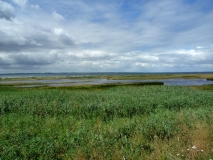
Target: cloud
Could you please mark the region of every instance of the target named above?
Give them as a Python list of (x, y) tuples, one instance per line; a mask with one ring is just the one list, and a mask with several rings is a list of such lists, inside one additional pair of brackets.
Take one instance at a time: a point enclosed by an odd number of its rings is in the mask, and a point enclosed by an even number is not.
[(3, 66), (9, 65), (9, 64), (8, 60), (6, 60), (0, 57), (0, 67)]
[[(33, 37), (33, 35), (27, 35), (29, 36), (22, 34), (18, 34), (15, 32), (13, 32), (10, 30), (8, 33), (7, 31), (3, 32), (0, 31), (1, 36), (2, 38), (0, 40), (0, 52), (5, 52), (9, 53), (15, 51), (24, 51), (28, 50), (32, 48), (40, 47), (44, 44), (40, 43), (40, 41), (39, 39), (43, 37), (38, 37), (42, 35), (38, 35)], [(13, 33), (12, 34), (10, 33), (9, 32), (11, 32)], [(45, 42), (47, 42), (46, 40)]]
[(57, 36), (59, 41), (66, 45), (74, 46), (75, 44), (71, 37), (61, 28), (54, 28), (54, 31), (53, 31), (56, 36)]
[(141, 72), (146, 71), (195, 71), (199, 70), (208, 71), (212, 71), (213, 58), (213, 46), (212, 42), (213, 36), (212, 32), (213, 24), (211, 20), (213, 19), (212, 1), (208, 0), (204, 1), (198, 0), (192, 2), (164, 0), (157, 3), (155, 0), (145, 1), (134, 0), (135, 4), (125, 1), (112, 1), (112, 3), (107, 3), (104, 1), (95, 1), (89, 2), (85, 0), (73, 1), (53, 1), (48, 0), (44, 1), (36, 1), (36, 5), (29, 1), (22, 1), (14, 0), (22, 7), (13, 6), (6, 2), (0, 1), (0, 12), (0, 62), (11, 68), (17, 68), (17, 72), (22, 71), (26, 68), (35, 68), (39, 71), (89, 71), (137, 71)]
[(180, 66), (184, 66), (187, 67), (188, 70), (194, 71), (199, 70), (199, 67), (210, 66), (205, 69), (211, 70), (210, 67), (213, 63), (213, 53), (210, 51), (213, 49), (191, 49), (189, 50), (184, 49), (180, 50), (176, 50), (169, 52), (156, 55), (159, 56), (159, 62), (162, 64), (166, 64), (170, 66), (171, 67), (178, 67), (181, 69), (182, 67)]
[[(79, 51), (69, 52), (67, 56), (68, 57), (70, 57), (66, 60), (72, 59), (70, 60), (81, 61), (96, 61), (101, 60), (99, 61), (106, 60), (113, 60), (115, 58), (116, 54), (103, 52), (104, 51), (92, 50), (88, 50), (84, 51)], [(68, 61), (67, 63), (69, 63)]]
[(3, 18), (7, 20), (11, 20), (11, 18), (15, 17), (14, 10), (15, 10), (13, 6), (10, 4), (6, 2), (4, 2), (0, 0), (0, 18)]
[[(16, 20), (14, 21), (8, 21), (10, 22), (3, 21), (1, 22), (2, 26), (0, 26), (0, 33), (1, 37), (0, 42), (0, 53), (3, 52), (7, 52), (7, 54), (13, 54), (13, 52), (31, 52), (34, 50), (38, 52), (42, 52), (45, 50), (51, 50), (59, 48), (63, 49), (65, 45), (66, 46), (70, 49), (70, 48), (75, 47), (76, 43), (75, 42), (69, 35), (66, 31), (60, 28), (51, 29), (53, 23), (49, 23), (49, 27), (46, 23), (37, 25), (37, 22), (33, 22), (29, 19), (27, 25), (21, 21)], [(6, 27), (1, 27), (3, 26), (8, 26)]]
[(52, 15), (55, 20), (64, 20), (64, 17), (56, 12), (53, 12)]
[(64, 45), (73, 46), (75, 45), (74, 41), (67, 35), (64, 34), (59, 36), (59, 41), (61, 41)]
[(65, 31), (61, 28), (54, 28), (54, 33), (57, 35), (62, 35), (64, 32)]
[(37, 5), (30, 5), (30, 7), (36, 9), (40, 9), (40, 6), (36, 4)]
[(25, 7), (25, 6), (28, 1), (29, 0), (14, 0), (12, 1), (21, 7)]
[(6, 56), (1, 54), (0, 55), (0, 70), (1, 68), (6, 69), (19, 68), (21, 69), (38, 68), (36, 69), (44, 67), (42, 66), (47, 66), (56, 63), (56, 60), (58, 60), (57, 54), (52, 52), (40, 53), (31, 52), (30, 54), (28, 53), (14, 53)]
[(200, 46), (195, 47), (198, 49), (202, 49), (204, 47)]
[(38, 55), (32, 55), (20, 53), (21, 54), (11, 55), (10, 58), (15, 64), (30, 65), (45, 65), (49, 64), (54, 63), (54, 59), (48, 55), (42, 55), (44, 56)]

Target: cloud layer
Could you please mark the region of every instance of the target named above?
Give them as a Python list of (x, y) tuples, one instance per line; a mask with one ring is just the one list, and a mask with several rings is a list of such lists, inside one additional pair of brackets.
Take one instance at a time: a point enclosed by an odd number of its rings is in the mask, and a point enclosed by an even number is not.
[(0, 1), (0, 7), (1, 5), (0, 10), (0, 19), (5, 18), (3, 19), (10, 20), (15, 16), (14, 13), (14, 7), (10, 4), (6, 2)]
[(96, 0), (92, 1), (81, 0), (77, 1), (39, 1), (15, 0), (7, 2), (0, 0), (0, 73), (21, 72), (86, 72), (117, 71), (140, 72), (168, 72), (213, 71), (213, 36), (212, 32), (213, 26), (213, 4), (212, 0), (186, 0), (182, 1), (170, 0), (157, 1), (153, 0), (147, 1), (140, 0), (126, 1), (125, 0), (113, 1)]

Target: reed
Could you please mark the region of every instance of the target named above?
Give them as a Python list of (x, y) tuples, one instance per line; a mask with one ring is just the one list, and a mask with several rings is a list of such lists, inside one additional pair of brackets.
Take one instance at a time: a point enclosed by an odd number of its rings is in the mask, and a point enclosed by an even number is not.
[(0, 86), (0, 155), (1, 159), (211, 159), (213, 156), (213, 138), (212, 134), (213, 130), (213, 105), (212, 91), (183, 87), (153, 85), (103, 86), (54, 87), (20, 88), (5, 86)]

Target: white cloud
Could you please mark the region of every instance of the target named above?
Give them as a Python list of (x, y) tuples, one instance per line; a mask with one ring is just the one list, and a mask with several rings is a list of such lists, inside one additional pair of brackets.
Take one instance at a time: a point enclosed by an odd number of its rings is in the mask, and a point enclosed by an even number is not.
[(55, 20), (64, 20), (64, 17), (56, 12), (53, 12), (52, 15)]
[(195, 47), (198, 49), (203, 49), (205, 47), (199, 46)]
[(21, 7), (25, 7), (26, 4), (28, 0), (14, 0), (12, 1)]
[(14, 14), (14, 10), (15, 10), (13, 6), (10, 4), (6, 2), (4, 2), (0, 0), (0, 18), (5, 18), (3, 19), (11, 20), (11, 17), (12, 19), (15, 15)]
[(64, 30), (61, 28), (54, 28), (54, 32), (56, 35), (60, 35), (64, 33)]
[(40, 6), (36, 4), (37, 5), (30, 5), (30, 7), (36, 9), (40, 9)]
[(135, 65), (138, 66), (150, 68), (151, 67), (156, 67), (156, 65), (155, 64), (145, 63), (136, 62)]
[[(195, 9), (189, 5), (185, 5), (181, 2), (165, 0), (161, 2), (156, 2), (152, 0), (136, 5), (130, 3), (126, 1), (113, 1), (113, 3), (106, 3), (97, 1), (93, 1), (89, 5), (85, 0), (73, 1), (42, 1), (38, 1), (34, 5), (29, 1), (29, 7), (21, 8), (16, 6), (16, 18), (14, 13), (15, 9), (10, 4), (0, 0), (0, 62), (5, 64), (4, 69), (8, 64), (8, 69), (12, 66), (11, 62), (15, 62), (14, 68), (19, 66), (23, 68), (22, 61), (26, 65), (30, 65), (27, 61), (31, 62), (36, 66), (42, 58), (42, 55), (47, 55), (40, 65), (40, 70), (69, 71), (167, 71), (167, 69), (171, 71), (192, 70), (196, 71), (199, 67), (207, 71), (212, 70), (213, 59), (212, 30), (213, 24), (211, 20), (213, 17), (213, 11), (204, 12)], [(21, 6), (25, 6), (28, 1), (15, 0)], [(123, 3), (127, 3), (132, 9), (126, 8), (122, 8)], [(21, 58), (14, 56), (18, 54)], [(66, 14), (66, 19), (62, 16)], [(43, 9), (39, 9), (41, 5)], [(63, 15), (58, 14), (63, 12)]]

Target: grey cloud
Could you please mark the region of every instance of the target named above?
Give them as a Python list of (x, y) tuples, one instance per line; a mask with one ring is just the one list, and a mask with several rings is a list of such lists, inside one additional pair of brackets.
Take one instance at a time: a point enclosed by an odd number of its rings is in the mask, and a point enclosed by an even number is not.
[(6, 60), (0, 57), (0, 66), (7, 65), (11, 64)]
[(3, 18), (7, 20), (11, 20), (11, 18), (15, 17), (14, 11), (14, 7), (10, 4), (6, 2), (4, 2), (0, 0), (0, 18)]
[(186, 55), (178, 55), (174, 53), (170, 53), (168, 54), (160, 54), (158, 55), (160, 63), (161, 62), (162, 63), (166, 63), (173, 64), (183, 62), (186, 57)]
[(64, 45), (73, 46), (75, 45), (74, 41), (68, 36), (64, 34), (60, 35), (59, 36), (59, 41), (61, 41)]
[(42, 44), (38, 43), (37, 44), (35, 40), (25, 40), (27, 41), (23, 44), (21, 45), (17, 43), (19, 42), (14, 41), (10, 40), (12, 41), (4, 42), (0, 42), (0, 52), (4, 52), (2, 51), (6, 52), (11, 53), (9, 52), (14, 52), (29, 51), (35, 49), (39, 49), (37, 50), (41, 49)]
[(10, 60), (0, 57), (0, 69), (7, 69), (11, 68), (12, 62)]
[(73, 39), (72, 41), (72, 38), (61, 28), (54, 28), (53, 32), (54, 34), (63, 45), (70, 46), (75, 46), (75, 43)]
[(36, 65), (31, 65), (17, 64), (19, 65), (15, 64), (10, 64), (8, 65), (0, 65), (0, 69), (3, 69), (4, 72), (7, 73), (7, 71), (14, 70), (19, 70), (19, 72), (26, 72), (24, 71), (32, 72), (34, 69), (34, 72), (38, 72), (38, 70), (42, 70), (42, 67), (44, 66)]
[(73, 55), (68, 56), (72, 59), (70, 60), (81, 61), (96, 61), (109, 60), (113, 61), (114, 58), (116, 58), (109, 55), (97, 56), (93, 56), (85, 55), (83, 56)]
[(11, 55), (10, 57), (14, 62), (15, 64), (26, 65), (46, 65), (54, 63), (54, 60), (49, 57), (44, 58), (46, 57), (45, 56), (43, 57), (35, 55), (19, 54), (15, 54), (17, 55)]
[(24, 53), (16, 53), (14, 54), (9, 55), (5, 58), (1, 58), (0, 56), (0, 69), (19, 69), (27, 70), (36, 69), (40, 69), (44, 68), (44, 66), (52, 65), (52, 64), (56, 63), (57, 59), (57, 55), (55, 54), (45, 53), (41, 54), (35, 53), (34, 54), (32, 53), (28, 54)]
[(45, 29), (41, 30), (41, 29), (37, 32), (32, 32), (20, 34), (25, 31), (21, 31), (21, 33), (18, 33), (8, 34), (2, 31), (0, 31), (0, 37), (1, 35), (0, 44), (0, 52), (4, 52), (3, 51), (10, 53), (10, 52), (33, 51), (42, 51), (48, 49), (63, 49), (65, 45), (67, 49), (68, 48), (74, 48), (76, 45), (75, 41), (71, 38), (65, 34), (57, 35), (53, 34)]
[[(212, 21), (213, 13), (210, 9), (208, 12), (201, 12), (191, 5), (183, 4), (183, 1), (177, 1), (165, 0), (161, 2), (151, 0), (139, 5), (135, 6), (137, 11), (139, 10), (138, 15), (133, 17), (132, 13), (127, 11), (130, 16), (124, 17), (127, 13), (123, 9), (119, 10), (119, 3), (124, 1), (114, 2), (110, 5), (93, 1), (95, 7), (91, 8), (91, 4), (84, 1), (58, 1), (54, 3), (47, 1), (37, 2), (42, 7), (38, 11), (30, 7), (39, 8), (39, 6), (31, 6), (29, 0), (29, 8), (21, 8), (16, 6), (19, 11), (16, 18), (12, 21), (1, 20), (0, 33), (0, 54), (8, 55), (7, 59), (0, 59), (0, 63), (11, 67), (30, 68), (42, 66), (49, 67), (54, 70), (62, 71), (70, 71), (70, 68), (76, 71), (84, 70), (91, 71), (97, 70), (97, 67), (101, 71), (107, 70), (132, 71), (142, 71), (148, 68), (153, 71), (159, 68), (168, 67), (175, 69), (179, 72), (178, 66), (189, 66), (208, 65), (213, 64), (212, 46), (208, 49), (204, 49), (196, 50), (196, 54), (200, 52), (200, 58), (187, 52), (183, 54), (178, 52), (186, 48), (195, 48), (199, 46), (207, 47), (213, 38), (212, 29), (213, 25)], [(53, 50), (57, 50), (58, 56), (51, 55)], [(56, 21), (53, 17), (57, 19), (63, 21)], [(60, 16), (55, 10), (62, 14)], [(6, 19), (6, 16), (0, 18)], [(10, 15), (8, 20), (12, 18)]]
[(190, 66), (199, 65), (212, 65), (213, 63), (213, 53), (210, 52), (210, 49), (209, 51), (205, 49), (201, 50), (196, 49), (194, 50), (185, 50), (177, 52), (166, 53), (162, 54), (158, 54), (159, 60), (160, 63), (169, 64), (176, 66), (187, 65), (192, 65)]

